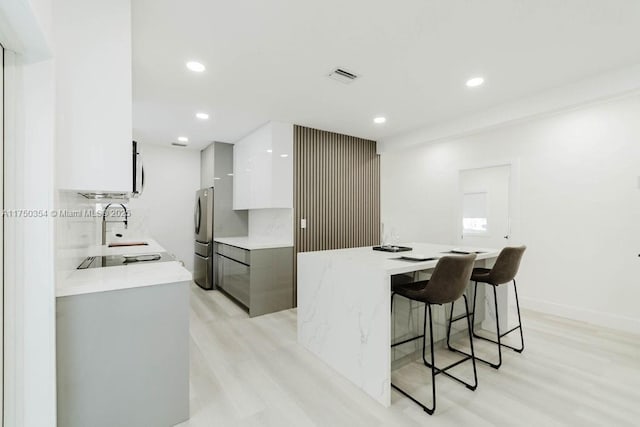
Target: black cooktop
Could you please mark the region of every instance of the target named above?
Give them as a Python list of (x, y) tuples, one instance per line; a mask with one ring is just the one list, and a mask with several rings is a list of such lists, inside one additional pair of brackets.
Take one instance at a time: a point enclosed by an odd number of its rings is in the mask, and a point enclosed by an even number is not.
[(143, 263), (175, 261), (175, 257), (166, 252), (161, 252), (159, 253), (138, 254), (132, 255), (125, 255), (95, 256), (86, 258), (77, 269), (95, 268), (116, 266), (135, 265)]

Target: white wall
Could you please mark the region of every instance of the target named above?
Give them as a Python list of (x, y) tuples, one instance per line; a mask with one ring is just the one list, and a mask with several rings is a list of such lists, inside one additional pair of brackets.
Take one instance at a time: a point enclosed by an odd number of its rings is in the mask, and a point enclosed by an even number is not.
[(640, 96), (636, 95), (604, 103), (589, 105), (574, 110), (441, 143), (423, 145), (395, 151), (389, 144), (381, 157), (382, 219), (386, 227), (396, 228), (402, 240), (453, 243), (459, 169), (513, 162), (516, 170), (514, 243), (524, 242), (528, 247), (519, 276), (519, 289), (523, 306), (593, 323), (636, 332), (640, 329), (640, 288), (637, 281), (640, 276), (640, 125)]
[(156, 146), (142, 143), (141, 147), (145, 172), (145, 185), (143, 195), (128, 202), (131, 213), (130, 221), (132, 232), (138, 231), (142, 235), (152, 236), (168, 251), (176, 255), (179, 260), (183, 261), (187, 269), (193, 271), (194, 220), (195, 192), (200, 188), (200, 152), (196, 150)]

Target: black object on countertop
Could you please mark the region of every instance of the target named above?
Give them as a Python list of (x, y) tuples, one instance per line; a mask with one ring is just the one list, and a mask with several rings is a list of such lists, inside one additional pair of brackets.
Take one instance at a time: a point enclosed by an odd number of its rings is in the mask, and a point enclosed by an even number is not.
[(411, 251), (412, 249), (413, 248), (409, 247), (390, 245), (385, 245), (383, 246), (374, 246), (372, 249), (376, 251), (391, 252), (400, 252)]
[(469, 251), (455, 250), (452, 250), (443, 252), (441, 253), (445, 253), (456, 254), (467, 255), (472, 253), (477, 254), (481, 254), (486, 252), (480, 251)]
[(392, 258), (392, 259), (404, 261), (414, 262), (418, 262), (433, 261), (438, 259), (440, 258), (434, 257), (418, 258), (414, 258), (401, 256), (396, 258)]

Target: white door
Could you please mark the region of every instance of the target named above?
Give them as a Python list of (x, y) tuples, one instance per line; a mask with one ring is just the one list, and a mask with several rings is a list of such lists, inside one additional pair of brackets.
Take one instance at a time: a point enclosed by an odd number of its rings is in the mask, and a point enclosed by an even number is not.
[(465, 246), (487, 247), (492, 248), (501, 248), (507, 245), (510, 234), (510, 191), (511, 169), (510, 165), (463, 170), (459, 172), (460, 192), (459, 196), (460, 204), (458, 219), (458, 227), (457, 240), (460, 245)]
[[(510, 199), (511, 165), (502, 165), (498, 166), (461, 170), (459, 177), (459, 199), (458, 222), (456, 240), (459, 246), (495, 248), (501, 249), (509, 244), (510, 232)], [(495, 312), (493, 296), (493, 290), (486, 285), (479, 285), (478, 299), (477, 304), (482, 304), (480, 295), (487, 295), (484, 299), (486, 319), (482, 324), (483, 328), (495, 331)], [(510, 290), (505, 285), (497, 288), (498, 306), (501, 314), (508, 310)], [(500, 327), (502, 331), (506, 331), (510, 315), (500, 317)], [(481, 286), (485, 287), (482, 293)]]

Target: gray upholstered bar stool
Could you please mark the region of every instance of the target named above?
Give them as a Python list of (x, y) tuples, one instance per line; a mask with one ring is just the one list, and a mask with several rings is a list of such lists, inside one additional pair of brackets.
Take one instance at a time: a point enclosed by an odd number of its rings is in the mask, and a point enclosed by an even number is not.
[[(397, 386), (392, 383), (392, 387), (419, 405), (430, 415), (435, 411), (436, 403), (436, 397), (435, 376), (441, 373), (463, 384), (471, 390), (475, 390), (477, 386), (477, 377), (470, 320), (468, 303), (464, 292), (471, 276), (476, 254), (461, 256), (444, 256), (438, 261), (430, 279), (396, 286), (395, 293), (406, 298), (425, 303), (423, 334), (391, 345), (394, 347), (423, 337), (422, 355), (423, 363), (431, 369), (432, 385), (432, 407), (428, 407)], [(455, 303), (460, 297), (464, 297), (465, 309), (467, 316), (471, 354), (456, 362), (442, 368), (435, 367), (433, 335), (433, 321), (431, 309), (431, 305), (440, 305), (451, 303), (452, 312)], [(470, 384), (445, 371), (470, 359), (473, 365), (474, 383)], [(427, 313), (429, 320), (431, 359), (428, 363), (425, 354)]]
[(417, 281), (417, 271), (411, 274), (407, 273), (399, 274), (391, 276), (391, 293), (392, 291), (391, 300), (391, 309), (393, 312), (393, 297), (395, 294), (397, 288)]
[[(475, 358), (497, 369), (502, 365), (502, 356), (501, 347), (509, 347), (520, 354), (524, 349), (524, 343), (522, 325), (516, 283), (515, 277), (518, 271), (522, 257), (526, 249), (525, 245), (517, 247), (505, 247), (500, 253), (492, 269), (482, 268), (474, 268), (471, 277), (471, 281), (475, 282), (473, 307), (472, 314), (472, 331), (474, 337), (497, 344), (498, 350), (498, 363), (493, 363), (478, 357)], [(476, 298), (478, 283), (485, 283), (493, 288), (496, 322), (496, 329), (497, 341), (476, 334), (474, 329), (476, 304)], [(513, 282), (518, 318), (518, 325), (504, 333), (500, 332), (498, 307), (497, 300), (497, 286)], [(508, 345), (501, 342), (501, 338), (516, 330), (520, 331), (521, 344), (519, 348)], [(450, 345), (449, 349), (460, 353), (467, 354), (452, 348)]]

